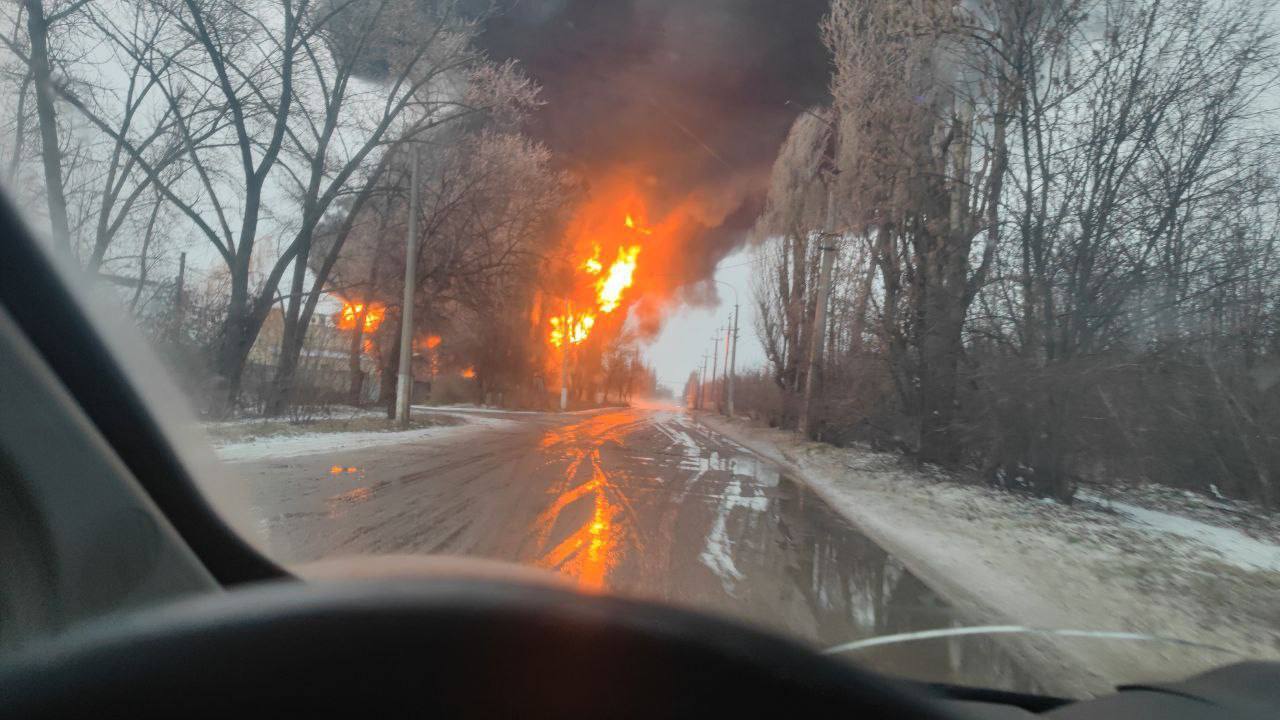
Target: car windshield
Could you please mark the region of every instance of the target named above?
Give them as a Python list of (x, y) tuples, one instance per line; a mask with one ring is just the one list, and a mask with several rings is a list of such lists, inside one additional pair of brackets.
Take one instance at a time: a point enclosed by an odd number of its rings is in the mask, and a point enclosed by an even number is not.
[[(267, 557), (305, 577), (382, 561), (377, 556), (464, 556), (538, 567), (583, 589), (665, 602), (759, 625), (878, 670), (917, 679), (1082, 697), (1127, 682), (1172, 680), (1243, 658), (1280, 660), (1280, 15), (1268, 0), (360, 0), (26, 0), (1, 6), (0, 165), (5, 190), (116, 345), (143, 347), (168, 373), (131, 372), (180, 407), (184, 452), (216, 509)], [(904, 642), (861, 642), (905, 633)]]

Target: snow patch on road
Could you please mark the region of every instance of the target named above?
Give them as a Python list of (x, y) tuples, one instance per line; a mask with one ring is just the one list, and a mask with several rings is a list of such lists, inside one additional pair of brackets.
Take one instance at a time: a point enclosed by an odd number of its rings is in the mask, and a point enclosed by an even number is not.
[(736, 583), (745, 577), (737, 568), (732, 553), (732, 540), (728, 537), (727, 528), (728, 518), (735, 505), (730, 498), (737, 495), (741, 489), (740, 483), (734, 480), (726, 488), (725, 502), (721, 504), (711, 531), (706, 538), (706, 544), (699, 557), (700, 561), (720, 577), (727, 593), (732, 595)]
[(221, 459), (228, 462), (238, 462), (309, 455), (379, 446), (394, 445), (437, 439), (468, 432), (481, 427), (492, 428), (512, 425), (513, 421), (488, 418), (466, 418), (465, 424), (424, 428), (404, 431), (377, 431), (312, 433), (259, 439), (245, 442), (232, 443), (213, 448), (215, 453)]
[(745, 577), (737, 567), (733, 555), (734, 541), (730, 539), (728, 528), (729, 519), (734, 510), (741, 508), (753, 512), (762, 512), (767, 509), (769, 500), (763, 496), (744, 496), (740, 476), (735, 473), (725, 487), (713, 526), (707, 537), (705, 546), (699, 557), (700, 561), (720, 577), (726, 592), (733, 596), (736, 583)]
[(684, 453), (687, 457), (694, 458), (702, 457), (702, 448), (686, 431), (680, 428), (667, 425), (660, 423), (660, 426), (664, 427), (668, 434), (676, 443), (680, 445)]

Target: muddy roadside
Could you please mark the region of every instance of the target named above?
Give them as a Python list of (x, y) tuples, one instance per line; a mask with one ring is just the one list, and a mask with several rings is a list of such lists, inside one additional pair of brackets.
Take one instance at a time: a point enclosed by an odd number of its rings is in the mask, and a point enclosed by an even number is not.
[[(1096, 501), (1068, 506), (961, 482), (939, 470), (917, 468), (898, 456), (862, 448), (840, 448), (798, 440), (794, 434), (702, 413), (697, 419), (712, 430), (782, 464), (977, 624), (1125, 632), (1177, 639), (1215, 648), (1170, 643), (1069, 638), (1042, 635), (1009, 636), (1006, 644), (1057, 691), (1076, 696), (1105, 693), (1118, 683), (1169, 681), (1245, 658), (1280, 659), (1280, 568), (1270, 564), (1280, 556), (1280, 546), (1254, 542), (1247, 553), (1231, 553), (1236, 547), (1171, 531), (1179, 529), (1141, 521)], [(1184, 518), (1166, 505), (1160, 517)], [(1206, 523), (1189, 520), (1193, 527), (1206, 528)], [(1228, 540), (1236, 535), (1224, 526)]]

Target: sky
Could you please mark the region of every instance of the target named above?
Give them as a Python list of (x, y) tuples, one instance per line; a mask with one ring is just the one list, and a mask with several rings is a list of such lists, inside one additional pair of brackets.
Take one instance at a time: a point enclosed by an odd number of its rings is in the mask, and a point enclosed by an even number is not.
[[(660, 383), (679, 393), (691, 371), (702, 366), (702, 353), (710, 353), (716, 331), (728, 323), (733, 313), (734, 291), (717, 284), (720, 303), (715, 306), (672, 305), (659, 335), (643, 349), (648, 363), (655, 366)], [(743, 247), (724, 258), (716, 268), (715, 279), (734, 288), (740, 301), (739, 338), (736, 368), (740, 370), (762, 366), (765, 361), (764, 352), (755, 332), (755, 314), (751, 288), (751, 276), (759, 266), (753, 259), (753, 253), (749, 247)]]

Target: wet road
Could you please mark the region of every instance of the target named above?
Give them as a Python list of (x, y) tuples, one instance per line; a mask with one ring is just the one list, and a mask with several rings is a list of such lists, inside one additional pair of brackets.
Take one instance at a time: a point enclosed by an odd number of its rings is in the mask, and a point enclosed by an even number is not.
[[(964, 624), (938, 596), (802, 485), (783, 476), (773, 464), (679, 412), (627, 409), (580, 415), (529, 414), (505, 416), (511, 421), (414, 443), (235, 464), (236, 471), (249, 482), (252, 509), (272, 557), (288, 564), (344, 555), (379, 553), (434, 553), (470, 555), (518, 562), (558, 571), (588, 588), (672, 602), (731, 615), (825, 646), (864, 637)], [(1040, 689), (992, 640), (961, 638), (874, 649), (856, 658), (878, 669), (924, 679), (1028, 690)]]

